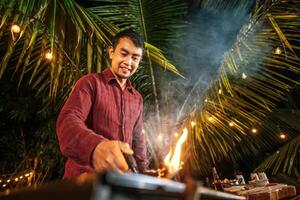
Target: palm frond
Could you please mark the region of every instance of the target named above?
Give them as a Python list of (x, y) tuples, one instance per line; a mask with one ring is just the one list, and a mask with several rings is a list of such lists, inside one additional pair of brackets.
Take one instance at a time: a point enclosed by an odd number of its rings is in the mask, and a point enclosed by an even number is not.
[[(299, 43), (295, 42), (300, 35), (295, 32), (300, 26), (300, 18), (293, 17), (299, 15), (299, 10), (300, 2), (281, 3), (281, 1), (269, 5), (268, 9), (257, 9), (248, 23), (244, 25), (239, 34), (235, 43), (229, 51), (224, 55), (222, 63), (220, 65), (218, 79), (211, 82), (196, 110), (187, 117), (183, 126), (190, 127), (192, 121), (197, 123), (197, 128), (191, 131), (190, 137), (196, 140), (191, 139), (190, 154), (194, 164), (194, 170), (203, 175), (209, 172), (206, 167), (202, 165), (202, 160), (205, 155), (210, 155), (210, 162), (213, 164), (225, 158), (232, 157), (238, 158), (242, 155), (237, 146), (243, 140), (243, 149), (250, 152), (257, 153), (262, 146), (271, 146), (272, 141), (266, 138), (275, 138), (274, 130), (267, 131), (262, 128), (264, 120), (268, 119), (268, 114), (274, 110), (279, 102), (286, 100), (286, 95), (299, 81), (298, 77), (300, 70), (300, 61), (297, 56), (299, 47)], [(265, 134), (262, 140), (259, 140), (257, 134), (261, 134)], [(257, 133), (252, 133), (252, 128), (256, 128)], [(279, 16), (285, 16), (283, 19)]]
[(269, 171), (273, 174), (284, 173), (289, 175), (298, 179), (300, 178), (299, 173), (299, 158), (300, 140), (300, 136), (296, 137), (280, 148), (275, 152), (264, 160), (254, 171)]
[[(14, 69), (16, 75), (18, 75), (20, 84), (24, 81), (28, 81), (32, 86), (37, 88), (38, 94), (43, 95), (49, 100), (57, 98), (57, 102), (66, 97), (66, 93), (78, 78), (84, 74), (92, 72), (99, 72), (106, 67), (107, 61), (105, 50), (110, 43), (110, 39), (119, 29), (118, 27), (98, 16), (90, 10), (88, 10), (80, 6), (72, 0), (60, 1), (51, 1), (47, 0), (35, 1), (21, 0), (17, 5), (15, 1), (10, 1), (0, 0), (1, 10), (0, 42), (7, 48), (0, 54), (4, 54), (0, 67), (0, 77), (2, 77), (8, 66)], [(166, 59), (160, 50), (152, 46), (149, 49), (149, 58), (175, 73), (180, 74), (176, 68)], [(21, 26), (21, 33), (10, 32), (10, 27), (14, 24)], [(44, 58), (46, 53), (50, 53), (53, 57), (50, 61)], [(25, 75), (31, 78), (24, 80)]]
[(143, 95), (146, 103), (151, 99), (151, 104), (158, 102), (158, 97), (159, 89), (157, 88), (159, 76), (161, 76), (156, 73), (155, 66), (160, 66), (180, 76), (182, 76), (172, 63), (170, 63), (161, 50), (154, 46), (154, 45), (162, 47), (164, 50), (164, 45), (168, 45), (178, 39), (179, 35), (175, 33), (185, 25), (182, 18), (186, 11), (186, 5), (182, 2), (177, 0), (165, 1), (156, 1), (146, 0), (148, 1), (132, 0), (128, 1), (122, 0), (95, 0), (94, 3), (102, 6), (94, 6), (89, 8), (89, 10), (98, 16), (111, 22), (121, 28), (133, 28), (142, 34), (145, 40), (146, 52), (145, 54), (146, 58), (132, 80), (134, 84)]

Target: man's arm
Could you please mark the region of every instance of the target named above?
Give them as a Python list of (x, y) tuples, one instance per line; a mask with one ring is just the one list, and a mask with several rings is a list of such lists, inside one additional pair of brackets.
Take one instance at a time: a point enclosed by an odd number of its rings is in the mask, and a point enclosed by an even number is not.
[(143, 108), (143, 102), (141, 102), (140, 114), (135, 124), (133, 131), (133, 146), (134, 156), (135, 158), (140, 172), (144, 172), (148, 167), (148, 162), (146, 153), (147, 151), (145, 137), (145, 135), (143, 131), (142, 114)]
[(107, 139), (88, 128), (85, 123), (86, 121), (92, 106), (93, 100), (95, 97), (95, 89), (92, 81), (90, 77), (85, 76), (78, 81), (75, 85), (70, 95), (64, 105), (58, 117), (56, 125), (56, 130), (59, 142), (60, 149), (65, 156), (75, 161), (81, 165), (90, 165), (93, 151), (98, 144), (103, 141), (107, 141)]
[(133, 153), (128, 144), (118, 141), (110, 141), (101, 135), (97, 134), (92, 130), (87, 127), (85, 123), (92, 107), (95, 96), (95, 86), (91, 76), (87, 77), (87, 76), (80, 79), (76, 84), (60, 113), (57, 122), (56, 127), (60, 148), (63, 154), (67, 157), (75, 161), (81, 165), (92, 165), (96, 171), (111, 170), (126, 171), (128, 170), (128, 166), (122, 153), (132, 154)]

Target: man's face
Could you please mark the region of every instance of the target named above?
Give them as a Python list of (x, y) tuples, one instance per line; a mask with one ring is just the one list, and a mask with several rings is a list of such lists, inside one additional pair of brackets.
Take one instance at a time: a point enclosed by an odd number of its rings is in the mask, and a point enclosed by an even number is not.
[(140, 61), (142, 57), (143, 50), (139, 47), (136, 47), (134, 43), (133, 43), (129, 38), (125, 37), (124, 38), (120, 38), (119, 42), (114, 50), (112, 46), (109, 49), (109, 56), (112, 61), (111, 62), (111, 69), (117, 79), (121, 80), (122, 79), (127, 79), (136, 72), (137, 69)]

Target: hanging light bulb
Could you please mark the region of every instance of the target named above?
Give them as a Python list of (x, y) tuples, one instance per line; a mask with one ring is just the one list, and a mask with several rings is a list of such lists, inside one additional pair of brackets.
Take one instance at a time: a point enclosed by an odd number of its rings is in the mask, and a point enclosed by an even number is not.
[(193, 121), (191, 123), (192, 128), (193, 127), (197, 124)]
[(274, 52), (274, 53), (278, 55), (282, 53), (280, 52), (282, 52), (280, 47), (277, 47)]
[(16, 25), (12, 25), (11, 28), (11, 32), (14, 33), (20, 33), (21, 29), (20, 26)]
[(284, 133), (282, 133), (278, 136), (282, 139), (285, 140), (287, 137), (288, 136)]
[(222, 90), (220, 88), (218, 91), (219, 94), (222, 94)]
[(235, 124), (232, 122), (230, 122), (229, 125), (231, 127)]
[(248, 76), (244, 73), (242, 73), (242, 79), (246, 79), (247, 77)]
[(252, 128), (251, 132), (252, 130), (252, 133), (257, 133), (257, 129), (256, 128)]
[(48, 52), (45, 54), (45, 58), (48, 60), (52, 60), (53, 56), (52, 52), (48, 51), (50, 52)]
[(161, 134), (159, 134), (158, 139), (159, 141), (163, 141), (161, 140), (163, 139)]

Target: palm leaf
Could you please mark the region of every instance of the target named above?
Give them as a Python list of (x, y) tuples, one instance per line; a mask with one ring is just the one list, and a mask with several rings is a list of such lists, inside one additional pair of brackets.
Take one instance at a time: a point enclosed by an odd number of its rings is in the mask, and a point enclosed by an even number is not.
[[(34, 87), (38, 88), (39, 93), (48, 99), (61, 98), (67, 97), (65, 91), (72, 86), (79, 77), (86, 73), (95, 72), (99, 72), (104, 69), (101, 65), (107, 63), (104, 49), (110, 44), (110, 39), (119, 29), (114, 25), (104, 20), (90, 11), (80, 6), (72, 0), (60, 1), (50, 1), (46, 0), (40, 1), (33, 1), (21, 0), (17, 6), (13, 0), (9, 4), (4, 0), (0, 1), (2, 15), (1, 30), (5, 37), (1, 38), (0, 42), (7, 45), (6, 41), (10, 41), (8, 22), (8, 19), (21, 26), (21, 32), (10, 42), (1, 62), (0, 78), (6, 70), (7, 65), (12, 66), (16, 66), (15, 73), (19, 75), (19, 83), (23, 81), (25, 74), (29, 75), (29, 81)], [(151, 46), (149, 49), (149, 58), (175, 73), (180, 74), (177, 70), (163, 55), (160, 50)], [(52, 53), (53, 58), (50, 63), (44, 57), (46, 52)], [(30, 55), (36, 55), (35, 59)], [(38, 43), (34, 40), (43, 41)], [(47, 70), (49, 66), (52, 70)], [(17, 64), (15, 59), (18, 58)], [(37, 76), (42, 73), (41, 77)]]
[[(197, 109), (187, 117), (183, 126), (190, 127), (192, 121), (197, 123), (198, 128), (190, 134), (192, 144), (190, 154), (195, 171), (203, 175), (209, 173), (207, 166), (203, 166), (201, 161), (205, 155), (210, 155), (210, 165), (213, 165), (225, 158), (232, 157), (237, 159), (243, 155), (238, 147), (242, 141), (243, 147), (243, 152), (247, 152), (258, 153), (259, 149), (264, 148), (272, 148), (274, 144), (274, 140), (278, 142), (279, 139), (274, 134), (274, 129), (265, 129), (263, 124), (268, 118), (268, 114), (274, 110), (280, 102), (286, 99), (286, 95), (298, 82), (297, 76), (300, 71), (299, 60), (295, 53), (295, 49), (299, 49), (299, 43), (295, 42), (300, 35), (294, 33), (300, 26), (299, 18), (292, 17), (297, 15), (300, 4), (296, 2), (291, 3), (284, 7), (283, 7), (279, 0), (275, 3), (269, 4), (267, 9), (256, 8), (249, 22), (243, 26), (234, 45), (224, 56), (220, 66), (218, 79), (212, 82), (204, 94), (201, 102), (197, 105)], [(258, 139), (256, 134), (250, 132), (254, 126), (263, 136)], [(284, 49), (280, 54), (275, 52), (277, 47)], [(292, 156), (291, 152), (287, 151), (288, 156)], [(213, 1), (201, 1), (204, 2), (210, 3)], [(282, 163), (288, 162), (281, 159)], [(285, 164), (286, 168), (292, 169)], [(280, 16), (285, 16), (285, 18), (280, 18)], [(199, 149), (197, 146), (204, 147)], [(228, 126), (231, 121), (232, 125)], [(276, 26), (274, 21), (276, 18)]]
[(300, 140), (300, 136), (299, 136), (297, 137), (296, 137), (280, 148), (271, 155), (264, 160), (254, 171), (271, 171), (272, 174), (284, 173), (290, 175), (288, 176), (293, 176), (299, 179), (299, 170), (298, 172), (299, 166), (299, 158)]
[(174, 33), (184, 26), (182, 21), (180, 20), (180, 16), (183, 16), (186, 8), (185, 4), (178, 0), (164, 1), (157, 1), (145, 0), (147, 1), (135, 0), (126, 1), (124, 0), (98, 0), (93, 2), (102, 6), (94, 6), (89, 8), (89, 10), (98, 16), (109, 21), (122, 28), (128, 28), (130, 27), (135, 29), (142, 34), (145, 40), (146, 51), (145, 54), (147, 58), (141, 65), (142, 65), (135, 75), (132, 80), (137, 89), (141, 92), (147, 105), (155, 103), (156, 112), (159, 113), (158, 105), (159, 97), (158, 81), (157, 80), (160, 75), (157, 75), (157, 70), (153, 69), (156, 64), (180, 76), (182, 76), (176, 68), (166, 59), (161, 50), (152, 45), (162, 46), (175, 40), (179, 37)]

